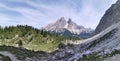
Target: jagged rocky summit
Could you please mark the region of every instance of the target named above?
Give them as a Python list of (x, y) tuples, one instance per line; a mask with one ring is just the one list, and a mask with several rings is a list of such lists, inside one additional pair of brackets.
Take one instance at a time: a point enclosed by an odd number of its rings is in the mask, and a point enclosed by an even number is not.
[(62, 16), (59, 20), (54, 23), (52, 23), (46, 26), (44, 29), (53, 33), (61, 34), (65, 36), (74, 36), (78, 37), (87, 38), (91, 36), (93, 31), (91, 28), (85, 28), (85, 27), (81, 25), (77, 25), (76, 23), (72, 21), (73, 20), (69, 18), (67, 22), (66, 19), (63, 17)]

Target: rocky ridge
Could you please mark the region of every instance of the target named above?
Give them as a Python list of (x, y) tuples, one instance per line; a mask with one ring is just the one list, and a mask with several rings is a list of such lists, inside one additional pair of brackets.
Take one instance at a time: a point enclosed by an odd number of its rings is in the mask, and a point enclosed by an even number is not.
[(120, 17), (119, 19), (120, 15), (120, 0), (119, 0), (114, 4), (112, 4), (112, 5), (106, 12), (100, 21), (100, 22), (97, 27), (95, 31), (96, 35), (97, 34), (104, 30), (108, 27), (120, 21)]
[[(91, 35), (92, 35), (93, 30), (90, 28), (85, 28), (85, 27), (81, 25), (77, 25), (76, 23), (72, 21), (73, 20), (69, 18), (67, 22), (64, 17), (61, 17), (59, 20), (54, 23), (47, 25), (44, 29), (51, 32), (55, 33), (59, 33), (63, 35), (65, 34), (65, 36), (74, 36), (86, 38), (90, 36)], [(66, 35), (65, 32), (69, 33), (69, 35)]]

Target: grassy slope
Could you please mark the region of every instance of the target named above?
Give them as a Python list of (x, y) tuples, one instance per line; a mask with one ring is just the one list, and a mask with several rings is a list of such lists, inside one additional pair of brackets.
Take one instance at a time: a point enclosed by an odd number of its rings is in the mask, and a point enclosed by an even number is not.
[(55, 50), (56, 47), (57, 49), (59, 43), (60, 44), (61, 42), (65, 42), (65, 40), (71, 39), (75, 40), (77, 38), (71, 38), (57, 35), (53, 35), (48, 32), (34, 28), (30, 26), (24, 25), (25, 26), (19, 25), (17, 26), (12, 26), (3, 28), (5, 29), (1, 28), (0, 29), (0, 45), (15, 46), (19, 45), (20, 40), (22, 43), (22, 47), (24, 47), (28, 49), (38, 51), (38, 50), (47, 51), (51, 51)]

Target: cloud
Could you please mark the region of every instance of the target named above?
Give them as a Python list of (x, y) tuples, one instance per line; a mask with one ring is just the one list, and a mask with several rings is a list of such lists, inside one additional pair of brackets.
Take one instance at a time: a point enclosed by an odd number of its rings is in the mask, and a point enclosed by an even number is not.
[[(27, 1), (21, 0), (13, 0), (7, 1), (9, 0), (4, 0), (4, 3), (0, 3), (0, 9), (3, 9), (3, 7), (5, 11), (6, 10), (13, 11), (20, 14), (17, 15), (20, 15), (16, 17), (12, 15), (16, 15), (18, 14), (12, 14), (12, 13), (10, 14), (4, 13), (0, 11), (1, 16), (0, 16), (2, 19), (1, 18), (0, 23), (4, 23), (1, 25), (5, 25), (5, 23), (14, 24), (12, 25), (22, 24), (26, 24), (31, 25), (35, 27), (39, 28), (43, 27), (48, 24), (54, 22), (61, 17), (64, 17), (68, 19), (69, 18), (73, 18), (71, 19), (77, 23), (77, 24), (82, 25), (86, 27), (89, 27), (94, 29), (97, 25), (102, 16), (105, 12), (110, 6), (111, 4), (115, 2), (115, 0), (91, 0), (93, 1), (89, 0), (25, 0)], [(13, 3), (17, 3), (17, 5), (12, 5), (10, 4), (15, 4)], [(2, 0), (1, 2), (3, 2)], [(5, 21), (2, 21), (3, 20)]]
[[(3, 21), (9, 21), (10, 23), (10, 20), (13, 20), (13, 23), (15, 21), (16, 23), (16, 21), (20, 23), (21, 22), (26, 22), (26, 24), (33, 23), (33, 24), (36, 23), (34, 24), (39, 23), (40, 17), (39, 18), (40, 15), (37, 13), (41, 13), (39, 11), (29, 8), (22, 7), (14, 8), (8, 6), (4, 4), (0, 4), (0, 8), (1, 7), (5, 9), (17, 12), (21, 14), (23, 16), (17, 17), (11, 17), (10, 19), (9, 15), (3, 14), (2, 13), (2, 17), (3, 15), (7, 15), (2, 18), (9, 18)], [(10, 13), (10, 15), (11, 15), (11, 14)], [(41, 17), (42, 17), (43, 16), (41, 16)], [(20, 20), (21, 19), (23, 20)], [(2, 20), (1, 19), (1, 21), (2, 21)]]

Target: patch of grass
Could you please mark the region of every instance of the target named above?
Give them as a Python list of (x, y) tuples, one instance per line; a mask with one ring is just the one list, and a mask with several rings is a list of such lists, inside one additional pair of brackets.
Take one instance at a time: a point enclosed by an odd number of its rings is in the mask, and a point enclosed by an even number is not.
[[(30, 48), (30, 50), (41, 51), (39, 50), (43, 51), (47, 51), (46, 52), (50, 51), (54, 51), (58, 44), (53, 44), (55, 43), (51, 42), (46, 44), (41, 44), (37, 45), (33, 44), (26, 45), (25, 47)], [(32, 45), (32, 46), (31, 47), (31, 45)]]

